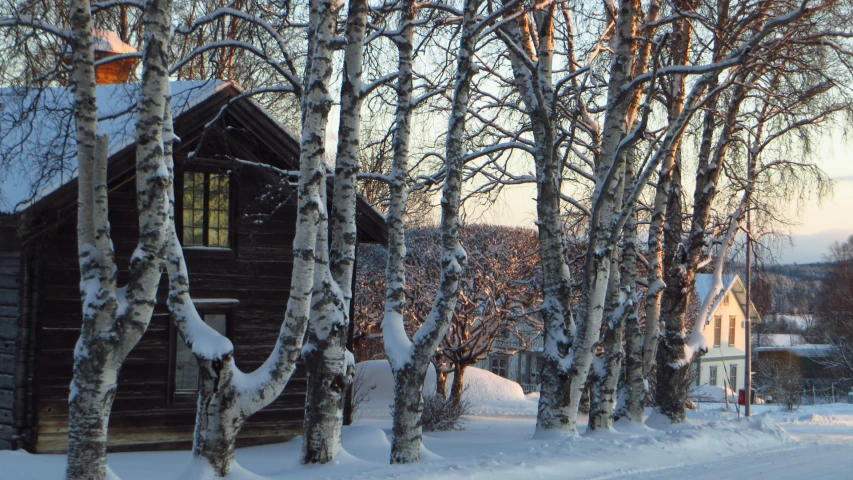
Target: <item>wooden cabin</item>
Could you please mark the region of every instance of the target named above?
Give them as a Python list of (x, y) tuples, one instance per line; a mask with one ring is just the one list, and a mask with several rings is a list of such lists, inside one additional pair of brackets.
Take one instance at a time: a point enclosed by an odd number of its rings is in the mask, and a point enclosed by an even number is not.
[[(190, 273), (192, 299), (207, 322), (227, 335), (234, 343), (236, 364), (246, 372), (260, 366), (274, 346), (285, 311), (289, 291), (296, 212), (295, 190), (272, 167), (290, 171), (298, 169), (299, 142), (251, 98), (231, 102), (243, 92), (230, 82), (172, 82), (175, 133), (183, 140), (176, 145), (176, 217)], [(0, 174), (0, 255), (0, 449), (23, 448), (31, 452), (60, 453), (67, 447), (67, 401), (72, 372), (73, 350), (80, 332), (81, 314), (76, 234), (77, 183), (74, 179), (73, 131), (71, 118), (49, 120), (37, 114), (24, 126), (34, 134), (3, 136), (29, 146), (18, 150), (35, 158), (19, 157), (12, 169)], [(110, 421), (109, 446), (111, 451), (187, 448), (191, 443), (197, 401), (198, 371), (191, 356), (177, 335), (165, 306), (166, 285), (165, 276), (161, 284), (161, 298), (148, 330), (124, 363)], [(127, 279), (127, 263), (137, 243), (137, 227), (132, 109), (136, 89), (131, 85), (98, 85), (102, 121), (99, 130), (110, 133), (109, 212), (121, 283)], [(280, 398), (246, 422), (238, 442), (243, 445), (280, 441), (302, 433), (305, 375), (298, 369)], [(360, 242), (385, 243), (387, 233), (382, 215), (359, 198), (358, 227)], [(58, 88), (39, 97), (70, 106), (70, 92)], [(38, 164), (56, 165), (61, 156), (63, 161), (33, 182), (32, 173)], [(70, 109), (45, 108), (45, 115), (70, 115)], [(64, 143), (44, 140), (57, 132), (65, 132)], [(7, 112), (16, 101), (5, 100)], [(219, 116), (209, 129), (204, 127)]]

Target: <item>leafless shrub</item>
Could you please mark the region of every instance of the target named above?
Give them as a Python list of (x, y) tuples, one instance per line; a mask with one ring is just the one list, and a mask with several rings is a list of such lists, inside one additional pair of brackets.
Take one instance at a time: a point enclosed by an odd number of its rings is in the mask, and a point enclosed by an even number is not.
[(370, 392), (376, 389), (377, 385), (367, 383), (363, 370), (357, 370), (353, 383), (352, 397), (351, 406), (352, 418), (355, 419), (358, 413), (360, 405), (370, 400)]
[(422, 416), (422, 422), (423, 430), (428, 432), (437, 431), (451, 431), (464, 429), (466, 422), (464, 416), (468, 414), (471, 408), (471, 404), (463, 398), (456, 400), (452, 397), (446, 398), (436, 394), (429, 394), (424, 397), (424, 408)]
[(757, 366), (757, 386), (760, 393), (772, 396), (773, 401), (782, 405), (787, 411), (791, 411), (799, 406), (803, 389), (803, 380), (799, 358), (791, 352), (776, 352), (773, 356), (762, 360)]

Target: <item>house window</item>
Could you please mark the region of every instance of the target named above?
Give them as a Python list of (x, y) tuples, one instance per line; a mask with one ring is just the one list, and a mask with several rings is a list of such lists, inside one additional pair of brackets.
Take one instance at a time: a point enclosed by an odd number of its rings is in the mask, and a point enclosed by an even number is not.
[(733, 391), (737, 389), (737, 365), (735, 364), (731, 364), (729, 368), (730, 377), (729, 381), (730, 387)]
[(729, 316), (729, 333), (728, 344), (731, 346), (735, 345), (736, 335), (736, 316)]
[(504, 356), (495, 356), (490, 358), (490, 371), (495, 374), (502, 377), (507, 378), (508, 362), (508, 358)]
[[(182, 394), (198, 392), (199, 386), (199, 368), (195, 358), (190, 348), (179, 338), (176, 344), (175, 369), (175, 393)], [(203, 317), (205, 322), (220, 334), (226, 335), (227, 316), (224, 314), (204, 314)]]
[(719, 347), (721, 344), (721, 316), (714, 316), (714, 347)]
[(182, 240), (184, 246), (230, 247), (230, 176), (226, 173), (185, 172), (183, 176), (183, 196), (182, 215), (183, 225)]
[(709, 385), (713, 386), (717, 386), (717, 367), (715, 366), (710, 366), (709, 369)]
[(722, 302), (723, 305), (728, 305), (729, 303), (729, 296), (727, 292), (723, 297)]

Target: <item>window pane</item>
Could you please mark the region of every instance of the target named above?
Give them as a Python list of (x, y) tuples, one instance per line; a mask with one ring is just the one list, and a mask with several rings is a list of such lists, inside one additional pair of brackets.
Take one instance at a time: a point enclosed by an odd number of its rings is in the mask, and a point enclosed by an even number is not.
[(178, 335), (176, 355), (176, 362), (175, 387), (177, 392), (193, 392), (198, 390), (199, 376), (199, 369), (190, 349), (184, 344), (182, 339)]
[(721, 345), (721, 316), (715, 316), (714, 321), (714, 346), (717, 347)]
[(204, 174), (197, 172), (185, 172), (183, 176), (184, 183), (183, 190), (183, 194), (182, 219), (184, 227), (183, 232), (183, 241), (185, 245), (203, 245), (203, 237), (197, 234), (193, 227), (203, 227)]
[(729, 322), (729, 337), (728, 341), (729, 345), (735, 345), (736, 335), (736, 317), (730, 315)]
[(225, 247), (229, 246), (229, 236), (228, 232), (230, 208), (229, 201), (230, 178), (228, 174), (211, 174), (209, 178), (209, 194), (206, 214), (208, 219), (208, 246), (214, 246)]
[(204, 314), (204, 321), (215, 330), (222, 335), (226, 335), (226, 314)]
[[(175, 390), (180, 393), (190, 393), (198, 391), (200, 377), (198, 365), (192, 352), (183, 342), (179, 335), (177, 338), (176, 353)], [(226, 334), (227, 315), (223, 314), (206, 314), (202, 316), (206, 323), (222, 335)]]

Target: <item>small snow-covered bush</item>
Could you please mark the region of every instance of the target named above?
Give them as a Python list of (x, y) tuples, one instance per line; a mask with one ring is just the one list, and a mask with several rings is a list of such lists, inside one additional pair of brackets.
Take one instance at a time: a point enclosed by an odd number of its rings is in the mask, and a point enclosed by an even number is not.
[(464, 428), (465, 422), (464, 416), (467, 415), (472, 406), (464, 397), (458, 401), (435, 394), (431, 394), (424, 397), (424, 408), (422, 416), (423, 431), (445, 431), (460, 430)]

